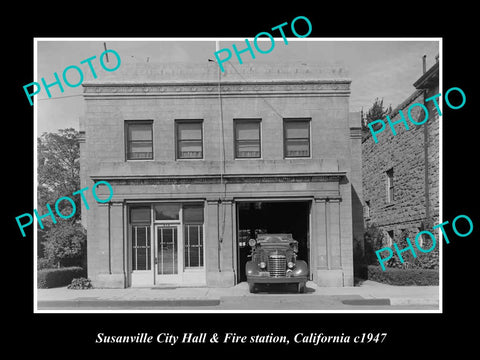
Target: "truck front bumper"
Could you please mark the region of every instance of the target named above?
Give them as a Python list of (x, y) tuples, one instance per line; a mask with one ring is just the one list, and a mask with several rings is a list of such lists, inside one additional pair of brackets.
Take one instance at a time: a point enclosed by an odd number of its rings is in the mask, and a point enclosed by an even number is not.
[(273, 283), (277, 284), (288, 283), (298, 283), (307, 282), (307, 276), (289, 277), (278, 277), (258, 276), (247, 276), (247, 281), (249, 284), (252, 283), (256, 284), (261, 283), (265, 284), (266, 283)]

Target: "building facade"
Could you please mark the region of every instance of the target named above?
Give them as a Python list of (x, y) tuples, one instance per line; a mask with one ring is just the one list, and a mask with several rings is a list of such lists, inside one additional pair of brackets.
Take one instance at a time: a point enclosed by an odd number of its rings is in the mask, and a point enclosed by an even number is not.
[[(367, 226), (374, 223), (383, 231), (384, 245), (391, 246), (406, 231), (415, 234), (424, 229), (435, 233), (438, 239), (438, 229), (432, 231), (431, 226), (439, 222), (439, 115), (433, 102), (424, 100), (439, 93), (439, 66), (438, 61), (414, 83), (415, 91), (402, 103), (391, 111), (391, 122), (400, 121), (394, 127), (398, 135), (394, 136), (387, 123), (385, 130), (377, 134), (378, 143), (374, 142), (370, 133), (362, 142), (363, 172), (364, 217)], [(422, 125), (414, 125), (407, 119), (408, 108), (416, 102), (428, 107), (428, 120)], [(426, 115), (420, 106), (412, 107), (412, 118), (420, 124)], [(403, 111), (409, 130), (402, 124), (399, 111)], [(398, 247), (403, 248), (405, 243)]]
[[(107, 181), (112, 187), (113, 197), (105, 204), (88, 197), (89, 208), (82, 220), (87, 229), (88, 276), (96, 287), (130, 287), (168, 284), (225, 287), (244, 281), (249, 239), (262, 232), (291, 233), (299, 243), (299, 257), (309, 264), (311, 279), (321, 286), (353, 286), (353, 240), (361, 238), (363, 231), (361, 191), (361, 134), (360, 113), (349, 113), (350, 80), (345, 78), (343, 69), (298, 64), (280, 65), (244, 65), (220, 75), (217, 64), (208, 62), (196, 66), (173, 64), (123, 64), (117, 71), (99, 79), (84, 83), (85, 115), (80, 121), (81, 175), (82, 187), (92, 187), (96, 182)], [(99, 198), (108, 198), (110, 189), (100, 184), (96, 189)]]

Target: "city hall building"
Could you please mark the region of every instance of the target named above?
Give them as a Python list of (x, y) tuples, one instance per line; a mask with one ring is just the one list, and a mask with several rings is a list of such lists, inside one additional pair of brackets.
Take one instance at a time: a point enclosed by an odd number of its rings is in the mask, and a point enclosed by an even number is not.
[[(353, 286), (353, 245), (363, 238), (361, 180), (361, 134), (360, 113), (349, 113), (350, 82), (341, 68), (295, 64), (248, 64), (228, 66), (226, 73), (220, 73), (216, 62), (207, 62), (195, 65), (138, 63), (124, 64), (116, 71), (84, 84), (85, 114), (80, 120), (81, 186), (90, 188), (98, 181), (108, 181), (114, 194), (107, 203), (98, 202), (86, 191), (89, 209), (82, 204), (83, 222), (87, 229), (88, 257), (88, 276), (96, 287), (151, 287), (159, 285), (229, 287), (246, 280), (245, 266), (249, 253), (248, 240), (262, 233), (290, 233), (299, 243), (298, 258), (308, 262), (311, 280), (321, 286)], [(101, 184), (96, 190), (99, 198), (109, 198), (109, 188)]]

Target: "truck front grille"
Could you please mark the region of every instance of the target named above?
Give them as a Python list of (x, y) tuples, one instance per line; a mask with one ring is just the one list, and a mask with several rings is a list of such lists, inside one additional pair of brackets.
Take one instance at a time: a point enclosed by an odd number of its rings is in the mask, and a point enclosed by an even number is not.
[(268, 261), (268, 270), (270, 274), (270, 276), (275, 277), (279, 277), (286, 276), (286, 259), (285, 255), (270, 255)]

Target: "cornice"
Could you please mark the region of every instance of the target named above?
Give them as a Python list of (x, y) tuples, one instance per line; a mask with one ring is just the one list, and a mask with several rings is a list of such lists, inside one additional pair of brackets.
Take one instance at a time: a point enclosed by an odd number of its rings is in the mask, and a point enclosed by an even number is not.
[(344, 172), (338, 172), (336, 173), (285, 174), (227, 174), (222, 176), (218, 175), (200, 175), (178, 176), (174, 175), (170, 176), (121, 176), (93, 175), (89, 177), (96, 182), (101, 180), (106, 181), (113, 185), (154, 185), (187, 184), (219, 184), (223, 182), (227, 184), (250, 183), (286, 183), (309, 182), (338, 182), (347, 174)]
[(250, 81), (246, 82), (230, 81), (221, 82), (219, 87), (218, 82), (208, 81), (185, 82), (141, 83), (118, 83), (84, 84), (84, 96), (86, 99), (106, 97), (112, 98), (135, 97), (185, 97), (218, 96), (219, 91), (224, 96), (275, 95), (285, 94), (290, 96), (296, 94), (301, 95), (314, 94), (312, 95), (347, 96), (350, 94), (350, 80), (346, 79), (335, 79), (333, 80), (292, 80)]

